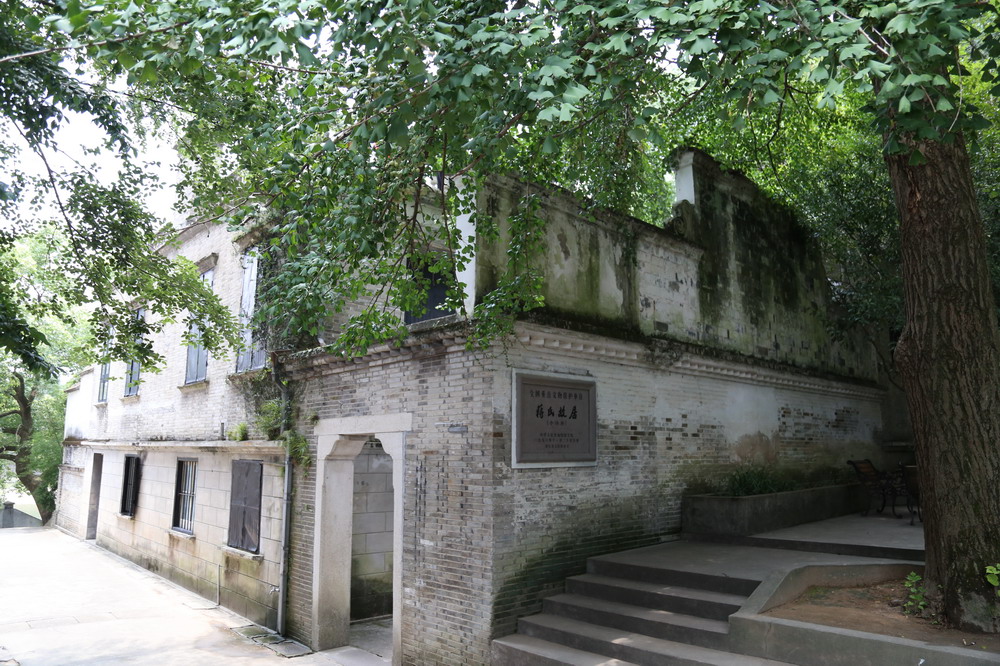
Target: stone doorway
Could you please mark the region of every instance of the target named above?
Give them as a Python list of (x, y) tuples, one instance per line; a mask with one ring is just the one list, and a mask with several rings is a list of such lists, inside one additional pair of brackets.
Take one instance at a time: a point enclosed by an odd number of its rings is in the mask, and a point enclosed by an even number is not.
[(393, 527), (394, 523), (393, 508), (392, 458), (386, 453), (379, 439), (368, 440), (354, 461), (354, 492), (350, 616), (352, 622), (392, 615)]
[[(352, 570), (356, 552), (355, 539), (356, 467), (371, 470), (372, 459), (357, 462), (367, 444), (377, 441), (381, 446), (380, 454), (372, 443), (370, 450), (377, 456), (386, 455), (391, 461), (391, 496), (387, 498), (381, 493), (363, 493), (366, 513), (368, 506), (385, 508), (387, 500), (391, 501), (391, 511), (382, 512), (381, 535), (373, 538), (373, 546), (385, 547), (387, 527), (391, 524), (391, 549), (379, 551), (384, 563), (391, 572), (391, 596), (393, 663), (398, 664), (401, 659), (402, 534), (405, 460), (405, 434), (411, 430), (412, 414), (402, 413), (321, 420), (316, 426), (317, 440), (315, 520), (313, 552), (312, 647), (318, 651), (349, 645), (352, 598)], [(383, 472), (389, 466), (383, 458), (378, 465)], [(363, 480), (381, 483), (374, 478), (362, 479), (360, 470), (358, 484)], [(371, 517), (368, 528), (374, 529), (376, 520)], [(391, 567), (384, 559), (391, 553)], [(367, 531), (363, 548), (368, 549)]]

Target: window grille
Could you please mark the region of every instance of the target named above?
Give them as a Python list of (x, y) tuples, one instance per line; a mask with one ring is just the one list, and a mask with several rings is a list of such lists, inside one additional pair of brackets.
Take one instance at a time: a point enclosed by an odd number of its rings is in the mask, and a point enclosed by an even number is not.
[(195, 492), (197, 460), (178, 460), (173, 518), (173, 527), (178, 530), (193, 533), (193, 522), (195, 507)]
[(262, 463), (257, 461), (233, 460), (232, 473), (232, 485), (228, 539), (228, 546), (256, 553), (259, 549), (261, 514), (262, 476)]
[(122, 492), (120, 514), (128, 516), (134, 516), (136, 510), (139, 492), (140, 482), (140, 468), (141, 464), (138, 456), (126, 455), (124, 462)]

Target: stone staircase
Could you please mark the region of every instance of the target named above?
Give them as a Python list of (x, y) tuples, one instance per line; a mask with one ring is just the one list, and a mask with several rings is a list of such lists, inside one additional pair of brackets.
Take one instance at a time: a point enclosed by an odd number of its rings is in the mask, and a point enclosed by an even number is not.
[(586, 574), (566, 579), (566, 593), (544, 599), (542, 613), (520, 619), (517, 634), (495, 640), (493, 646), (493, 666), (544, 666), (569, 663), (575, 666), (680, 665), (761, 666), (780, 662), (729, 653), (729, 631), (728, 616), (737, 611), (759, 584), (760, 580), (694, 572), (605, 556), (588, 559)]

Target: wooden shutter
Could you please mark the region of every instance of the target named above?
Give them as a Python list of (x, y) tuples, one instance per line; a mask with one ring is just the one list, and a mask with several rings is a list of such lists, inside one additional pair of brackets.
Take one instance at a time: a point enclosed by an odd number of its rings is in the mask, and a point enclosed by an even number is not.
[(232, 485), (228, 542), (229, 546), (256, 553), (259, 549), (262, 482), (262, 462), (246, 461), (233, 461), (232, 472)]
[(252, 323), (255, 307), (255, 299), (257, 279), (258, 260), (253, 250), (249, 250), (241, 259), (243, 269), (240, 314), (241, 335), (243, 347), (239, 352), (237, 358), (237, 371), (241, 372), (253, 368), (254, 342), (253, 338)]
[(123, 515), (134, 516), (136, 511), (139, 492), (141, 475), (141, 464), (140, 459), (136, 456), (126, 456), (124, 462), (121, 507), (121, 512)]

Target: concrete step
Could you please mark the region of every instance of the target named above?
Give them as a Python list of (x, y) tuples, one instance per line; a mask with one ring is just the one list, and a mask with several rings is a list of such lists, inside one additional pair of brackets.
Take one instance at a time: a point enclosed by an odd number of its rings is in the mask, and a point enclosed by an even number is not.
[(534, 637), (517, 634), (493, 640), (492, 666), (636, 666), (635, 664), (617, 659), (610, 659), (606, 656), (571, 648)]
[(730, 615), (738, 611), (746, 600), (746, 596), (680, 586), (617, 577), (592, 574), (586, 574), (566, 579), (566, 592), (589, 596), (612, 601), (718, 620), (725, 620)]
[(771, 666), (782, 663), (656, 638), (624, 630), (612, 628), (543, 613), (519, 620), (519, 634), (561, 644), (574, 649), (632, 662), (640, 666), (663, 666), (667, 664), (682, 666)]
[(543, 613), (568, 618), (663, 639), (718, 649), (728, 648), (729, 624), (724, 620), (710, 619), (664, 610), (649, 608), (573, 594), (563, 594), (545, 599), (543, 603)]
[(706, 590), (748, 597), (762, 581), (721, 574), (709, 574), (675, 569), (636, 562), (617, 561), (611, 557), (592, 557), (587, 560), (587, 573), (591, 574), (628, 579), (651, 583)]

